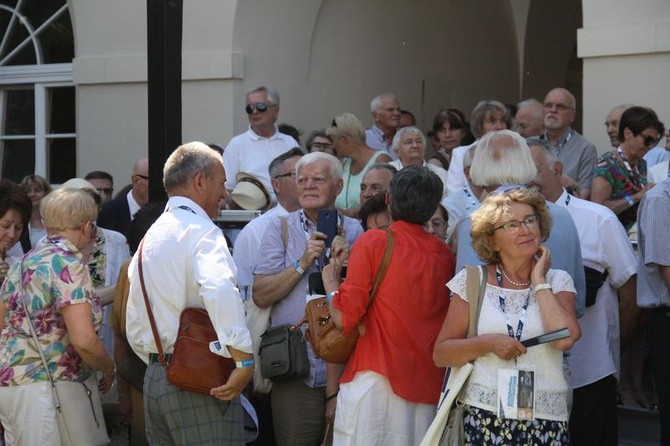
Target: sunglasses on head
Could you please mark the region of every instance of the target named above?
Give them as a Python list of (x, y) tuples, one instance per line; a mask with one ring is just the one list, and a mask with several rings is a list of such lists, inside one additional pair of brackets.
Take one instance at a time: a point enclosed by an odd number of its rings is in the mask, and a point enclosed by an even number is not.
[(245, 108), (246, 113), (248, 114), (252, 114), (254, 110), (259, 111), (257, 112), (262, 113), (264, 112), (271, 106), (264, 102), (258, 102), (260, 103), (251, 104), (247, 104)]

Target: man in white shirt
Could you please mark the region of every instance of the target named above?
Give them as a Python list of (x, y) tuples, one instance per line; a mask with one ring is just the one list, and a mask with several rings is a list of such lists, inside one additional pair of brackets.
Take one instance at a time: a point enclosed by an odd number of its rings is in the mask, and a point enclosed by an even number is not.
[[(146, 233), (143, 246), (133, 258), (129, 267), (130, 290), (127, 304), (126, 331), (129, 345), (148, 364), (144, 388), (147, 438), (151, 444), (172, 444), (188, 441), (196, 441), (202, 444), (245, 444), (243, 414), (239, 396), (251, 378), (254, 368), (251, 337), (245, 323), (243, 305), (235, 285), (237, 271), (221, 231), (210, 219), (219, 213), (219, 200), (226, 197), (224, 169), (218, 154), (203, 143), (193, 142), (178, 147), (167, 160), (164, 169), (163, 182), (169, 198), (165, 212)], [(138, 265), (140, 252), (146, 290), (162, 346), (169, 359), (175, 344), (181, 311), (187, 307), (206, 308), (222, 348), (217, 353), (236, 361), (236, 367), (225, 384), (210, 390), (210, 396), (179, 389), (168, 382), (165, 371), (158, 361), (157, 349), (149, 320), (141, 286)]]
[(244, 227), (236, 238), (233, 253), (233, 258), (238, 270), (238, 284), (243, 300), (252, 300), (253, 271), (261, 255), (259, 248), (265, 230), (270, 221), (299, 209), (295, 171), (295, 165), (303, 154), (301, 150), (296, 147), (277, 157), (269, 165), (269, 172), (275, 194), (277, 198), (277, 205), (272, 208), (259, 217), (252, 220)]
[(279, 132), (275, 123), (278, 119), (280, 99), (278, 93), (270, 87), (260, 86), (246, 94), (246, 103), (245, 110), (248, 116), (249, 128), (246, 132), (232, 138), (223, 154), (223, 162), (227, 178), (225, 186), (228, 191), (232, 191), (236, 184), (236, 174), (241, 171), (248, 173), (258, 178), (271, 194), (273, 203), (276, 199), (268, 173), (268, 165), (274, 158), (299, 145), (291, 136)]
[(582, 336), (573, 346), (568, 360), (574, 392), (570, 423), (572, 445), (617, 444), (617, 383), (620, 349), (619, 332), (623, 341), (628, 339), (635, 320), (637, 261), (625, 231), (614, 213), (604, 206), (569, 195), (561, 183), (562, 165), (544, 140), (534, 139), (528, 141), (538, 172), (533, 182), (550, 202), (566, 209), (575, 223), (579, 236), (584, 266), (592, 268), (596, 280), (591, 297), (595, 296), (595, 301), (589, 301), (589, 284), (593, 282), (587, 278), (587, 306), (583, 317), (579, 320)]
[[(295, 165), (303, 155), (302, 151), (296, 147), (274, 159), (269, 166), (269, 172), (275, 194), (277, 198), (277, 205), (247, 224), (236, 238), (233, 252), (233, 256), (238, 272), (238, 285), (245, 305), (247, 325), (251, 333), (255, 358), (257, 363), (261, 337), (268, 327), (271, 308), (258, 308), (252, 299), (253, 271), (260, 260), (262, 253), (260, 249), (262, 238), (269, 224), (275, 220), (299, 209), (297, 186), (295, 172)], [(272, 415), (269, 396), (272, 381), (262, 379), (259, 366), (254, 373), (254, 393), (250, 394), (250, 399), (256, 411), (259, 421), (259, 436), (256, 444), (274, 443), (274, 433), (272, 429)]]
[(400, 125), (401, 109), (397, 98), (391, 93), (385, 93), (379, 95), (372, 99), (370, 107), (374, 125), (365, 131), (366, 141), (366, 145), (374, 149), (385, 152), (395, 160), (397, 160), (397, 156), (392, 147), (392, 141), (396, 131)]

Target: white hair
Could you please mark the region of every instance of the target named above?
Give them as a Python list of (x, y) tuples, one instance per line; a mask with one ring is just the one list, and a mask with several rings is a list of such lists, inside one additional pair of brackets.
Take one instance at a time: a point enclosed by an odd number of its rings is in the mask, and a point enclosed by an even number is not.
[(527, 184), (537, 176), (537, 169), (528, 146), (525, 141), (518, 133), (508, 130), (491, 131), (483, 136), (477, 145), (472, 165), (470, 169), (470, 176), (474, 184), (485, 187), (509, 184)]

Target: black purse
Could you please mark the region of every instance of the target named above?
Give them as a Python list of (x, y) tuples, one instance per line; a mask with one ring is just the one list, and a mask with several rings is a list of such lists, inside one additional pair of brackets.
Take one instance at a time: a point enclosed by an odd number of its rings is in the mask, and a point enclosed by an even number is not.
[(600, 288), (606, 280), (609, 274), (607, 270), (600, 272), (590, 267), (584, 266), (585, 273), (586, 287), (586, 295), (585, 306), (587, 307), (592, 306), (595, 302), (597, 293)]
[(261, 336), (261, 343), (259, 349), (259, 353), (261, 365), (261, 374), (263, 378), (276, 382), (283, 382), (305, 377), (309, 374), (310, 368), (307, 355), (306, 343), (301, 329), (287, 324), (268, 329)]

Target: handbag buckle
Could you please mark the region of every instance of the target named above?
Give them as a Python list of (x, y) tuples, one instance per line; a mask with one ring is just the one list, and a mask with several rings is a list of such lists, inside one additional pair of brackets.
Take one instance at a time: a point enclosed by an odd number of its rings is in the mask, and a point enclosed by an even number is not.
[(329, 314), (327, 317), (321, 317), (319, 320), (319, 325), (322, 326), (326, 325), (329, 321), (330, 321), (331, 317)]

